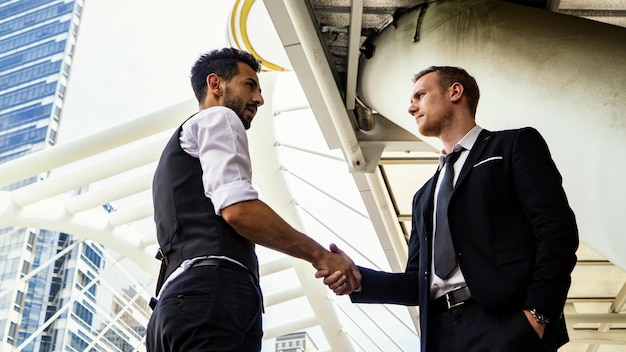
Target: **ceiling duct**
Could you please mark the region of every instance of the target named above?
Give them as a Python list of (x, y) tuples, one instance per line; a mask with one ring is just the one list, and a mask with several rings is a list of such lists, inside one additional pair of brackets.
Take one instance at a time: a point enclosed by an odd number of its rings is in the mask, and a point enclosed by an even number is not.
[(355, 103), (355, 108), (354, 112), (357, 123), (360, 129), (364, 131), (370, 131), (374, 129), (376, 125), (376, 122), (373, 113), (372, 109), (368, 107), (356, 96)]

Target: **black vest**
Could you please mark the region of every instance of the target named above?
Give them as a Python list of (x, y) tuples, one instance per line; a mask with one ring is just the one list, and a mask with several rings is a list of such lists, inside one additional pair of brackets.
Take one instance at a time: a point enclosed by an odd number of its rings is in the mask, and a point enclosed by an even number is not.
[(222, 217), (215, 215), (213, 203), (204, 193), (200, 160), (186, 153), (180, 146), (179, 139), (182, 127), (179, 127), (166, 145), (154, 174), (152, 191), (153, 191), (154, 216), (157, 232), (157, 239), (160, 247), (156, 257), (162, 261), (156, 289), (157, 296), (166, 278), (185, 260), (205, 255), (221, 255), (234, 259), (245, 265), (258, 280), (258, 261), (256, 256), (254, 243), (238, 234)]

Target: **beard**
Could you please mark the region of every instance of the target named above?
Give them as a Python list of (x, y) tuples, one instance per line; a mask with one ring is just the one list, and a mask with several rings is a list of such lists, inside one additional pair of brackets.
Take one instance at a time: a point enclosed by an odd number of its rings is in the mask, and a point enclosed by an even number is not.
[(431, 115), (431, 116), (422, 118), (421, 124), (418, 124), (418, 132), (424, 136), (431, 137), (437, 137), (441, 135), (444, 130), (453, 125), (453, 119), (451, 111), (443, 111), (438, 114)]
[(254, 114), (247, 119), (245, 115), (247, 112), (247, 107), (244, 101), (238, 95), (232, 94), (231, 90), (227, 85), (225, 88), (224, 101), (224, 105), (232, 110), (236, 113), (243, 125), (246, 130), (250, 128), (252, 120), (254, 116)]
[(423, 119), (422, 123), (418, 125), (418, 129), (420, 134), (427, 137), (435, 137), (439, 135), (439, 133), (442, 129), (442, 125), (440, 121), (431, 121), (428, 119)]

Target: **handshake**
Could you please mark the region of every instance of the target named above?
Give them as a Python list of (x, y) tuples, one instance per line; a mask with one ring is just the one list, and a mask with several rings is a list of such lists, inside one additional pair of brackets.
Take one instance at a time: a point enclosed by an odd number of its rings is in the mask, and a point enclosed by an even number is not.
[(337, 295), (342, 295), (349, 294), (360, 287), (361, 283), (361, 276), (360, 272), (352, 260), (340, 249), (334, 243), (330, 245), (330, 250), (321, 263), (314, 265), (317, 270), (315, 278), (323, 278), (323, 282)]

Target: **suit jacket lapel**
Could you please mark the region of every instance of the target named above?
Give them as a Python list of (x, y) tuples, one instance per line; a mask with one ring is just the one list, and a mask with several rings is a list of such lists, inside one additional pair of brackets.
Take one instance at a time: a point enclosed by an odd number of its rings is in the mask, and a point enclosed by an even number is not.
[(432, 240), (433, 226), (434, 197), (435, 187), (436, 189), (437, 179), (441, 171), (437, 170), (433, 177), (429, 181), (425, 186), (424, 193), (425, 197), (423, 211), (421, 212), (422, 220), (422, 224), (424, 224), (424, 228), (419, 230), (423, 231), (424, 235), (429, 241)]
[(456, 183), (455, 188), (459, 186), (470, 172), (483, 154), (483, 152), (492, 137), (493, 133), (490, 131), (483, 129), (480, 133), (469, 154), (462, 168)]

